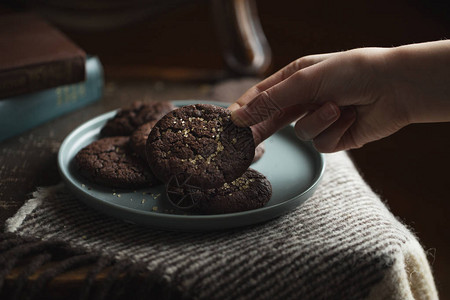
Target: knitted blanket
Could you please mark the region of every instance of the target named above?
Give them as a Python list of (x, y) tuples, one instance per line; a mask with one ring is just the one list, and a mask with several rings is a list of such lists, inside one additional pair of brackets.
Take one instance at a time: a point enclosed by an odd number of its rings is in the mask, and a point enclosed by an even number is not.
[[(141, 227), (106, 216), (84, 205), (69, 192), (63, 184), (38, 189), (33, 196), (7, 223), (7, 231), (25, 238), (41, 239), (53, 245), (62, 245), (83, 254), (94, 253), (99, 261), (103, 257), (113, 258), (122, 271), (134, 266), (146, 271), (153, 285), (158, 285), (169, 291), (165, 298), (206, 299), (438, 299), (437, 293), (426, 255), (414, 235), (394, 217), (359, 175), (353, 164), (345, 152), (326, 155), (327, 166), (322, 180), (314, 195), (302, 205), (289, 213), (271, 221), (258, 225), (219, 232), (197, 233), (168, 232)], [(89, 288), (93, 276), (87, 279), (80, 297), (100, 299)], [(125, 287), (130, 280), (111, 278), (108, 287), (114, 286), (115, 281)], [(0, 263), (6, 264), (7, 256), (2, 256)], [(105, 297), (109, 294), (106, 287), (101, 295)], [(87, 257), (78, 255), (80, 262)], [(99, 263), (98, 270), (106, 264)]]

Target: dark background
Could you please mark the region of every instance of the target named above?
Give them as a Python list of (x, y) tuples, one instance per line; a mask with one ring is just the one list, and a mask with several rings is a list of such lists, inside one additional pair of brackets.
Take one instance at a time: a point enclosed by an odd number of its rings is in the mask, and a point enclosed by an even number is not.
[[(273, 52), (273, 62), (268, 75), (297, 58), (309, 54), (340, 51), (358, 47), (379, 46), (388, 47), (448, 38), (450, 30), (450, 12), (444, 1), (407, 1), (403, 0), (355, 1), (315, 1), (281, 0), (276, 1), (261, 0), (257, 1), (263, 27)], [(433, 270), (441, 299), (450, 299), (450, 236), (449, 232), (450, 196), (450, 123), (418, 124), (408, 126), (392, 136), (369, 144), (360, 149), (350, 151), (354, 161), (365, 179), (389, 207), (394, 214), (415, 232), (426, 251)], [(83, 31), (65, 28), (64, 32), (89, 53), (98, 55), (104, 64), (107, 82), (136, 79), (147, 81), (152, 84), (156, 81), (192, 82), (195, 78), (195, 83), (210, 82), (225, 69), (218, 40), (213, 24), (207, 0), (188, 4), (158, 15), (152, 16), (119, 28), (97, 31)]]

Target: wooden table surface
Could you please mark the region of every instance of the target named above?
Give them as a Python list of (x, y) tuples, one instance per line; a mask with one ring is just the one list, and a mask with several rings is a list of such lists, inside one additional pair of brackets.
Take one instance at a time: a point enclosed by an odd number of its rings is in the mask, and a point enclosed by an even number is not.
[[(211, 26), (207, 6), (203, 4), (193, 4), (156, 20), (148, 20), (123, 28), (112, 30), (109, 34), (66, 31), (73, 39), (90, 53), (98, 54), (105, 65), (107, 80), (105, 95), (102, 101), (43, 125), (0, 144), (0, 219), (2, 223), (15, 212), (38, 186), (54, 185), (60, 181), (56, 163), (57, 151), (64, 137), (73, 129), (85, 121), (99, 114), (116, 108), (133, 100), (142, 98), (164, 100), (189, 99), (203, 99), (208, 97), (211, 87), (211, 78), (223, 73), (224, 66)], [(450, 208), (450, 175), (450, 124), (422, 124), (410, 125), (392, 136), (367, 145), (360, 149), (351, 151), (351, 155), (365, 179), (402, 221), (413, 229), (429, 255), (441, 299), (450, 299), (450, 238), (448, 231)], [(337, 2), (329, 7), (324, 4), (284, 0), (274, 5), (272, 1), (262, 0), (258, 2), (263, 25), (274, 54), (273, 71), (302, 55), (335, 51), (365, 46), (393, 46), (408, 43), (440, 39), (449, 36), (450, 26), (447, 14), (443, 7), (431, 7), (427, 2), (395, 0), (368, 4), (363, 1), (351, 1), (345, 4)], [(48, 296), (70, 298), (71, 292), (79, 286), (86, 273), (86, 269), (80, 269), (59, 276), (48, 286)], [(8, 277), (9, 282), (14, 281), (17, 272)], [(186, 79), (194, 78), (198, 81), (186, 83)]]

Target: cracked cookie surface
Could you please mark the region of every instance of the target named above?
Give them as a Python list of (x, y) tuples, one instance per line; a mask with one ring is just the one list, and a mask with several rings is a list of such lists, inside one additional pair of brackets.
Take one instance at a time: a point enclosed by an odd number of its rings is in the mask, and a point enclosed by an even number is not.
[(220, 187), (226, 182), (230, 182), (242, 175), (250, 165), (255, 153), (255, 146), (251, 129), (247, 127), (236, 127), (230, 117), (230, 111), (224, 108), (207, 104), (197, 104), (182, 107), (167, 114), (156, 123), (148, 137), (146, 146), (147, 160), (154, 174), (162, 181), (167, 183), (174, 175), (183, 182), (187, 181), (191, 184), (206, 189)]
[(134, 130), (141, 125), (150, 121), (157, 120), (175, 108), (172, 103), (160, 101), (135, 101), (130, 106), (121, 108), (114, 117), (108, 120), (101, 130), (101, 136), (128, 136), (132, 134)]
[[(180, 191), (180, 195), (187, 195), (193, 198), (189, 199), (195, 204), (191, 211), (203, 214), (218, 214), (240, 212), (260, 208), (264, 206), (270, 199), (272, 194), (272, 188), (270, 183), (264, 175), (249, 167), (242, 176), (229, 183), (226, 183), (219, 188), (202, 190), (198, 189), (184, 191)], [(171, 194), (171, 197), (180, 197), (182, 196)], [(171, 201), (176, 202), (176, 198)]]
[(154, 185), (159, 182), (151, 172), (146, 163), (140, 158), (132, 153), (129, 144), (129, 137), (107, 137), (93, 142), (79, 151), (75, 157), (76, 162), (80, 172), (83, 176), (96, 183), (110, 187), (130, 189), (131, 188), (148, 187)]

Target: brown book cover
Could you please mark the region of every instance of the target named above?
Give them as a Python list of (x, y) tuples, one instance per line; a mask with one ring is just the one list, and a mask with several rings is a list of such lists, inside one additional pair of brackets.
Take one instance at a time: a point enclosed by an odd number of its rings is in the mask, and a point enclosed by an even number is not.
[(30, 13), (15, 13), (0, 16), (0, 99), (12, 96), (82, 81), (85, 79), (85, 63), (86, 57), (85, 52), (71, 41), (61, 32), (46, 22), (40, 16)]

